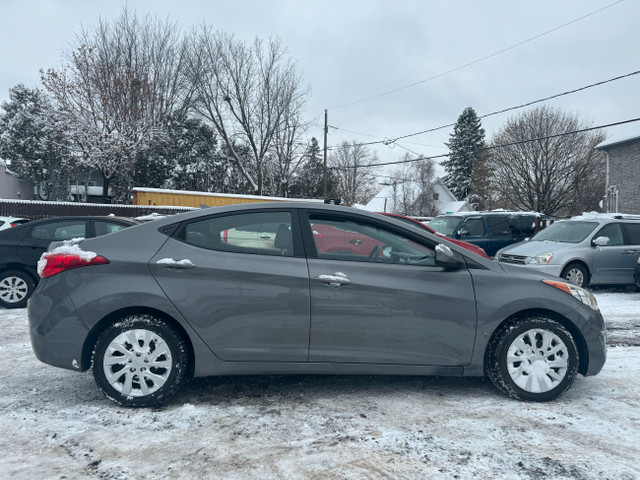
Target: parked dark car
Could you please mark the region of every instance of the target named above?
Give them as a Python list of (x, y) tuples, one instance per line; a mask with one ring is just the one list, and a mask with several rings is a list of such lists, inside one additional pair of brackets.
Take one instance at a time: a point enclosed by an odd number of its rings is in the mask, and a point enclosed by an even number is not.
[(39, 280), (37, 272), (37, 264), (40, 257), (47, 249), (50, 243), (82, 237), (93, 237), (115, 232), (139, 223), (134, 220), (117, 217), (59, 217), (29, 222), (4, 230), (0, 231), (0, 306), (7, 308), (20, 308), (25, 307)]
[[(268, 373), (273, 374), (370, 374), (488, 376), (499, 389), (512, 397), (534, 401), (549, 401), (567, 391), (577, 373), (595, 376), (605, 363), (605, 325), (592, 293), (556, 278), (488, 260), (438, 236), (378, 215), (332, 205), (286, 202), (226, 206), (190, 212), (53, 249), (44, 254), (39, 268), (42, 279), (28, 305), (31, 341), (36, 356), (45, 363), (82, 372), (93, 366), (94, 378), (107, 397), (125, 406), (152, 406), (167, 400), (189, 376)], [(373, 246), (370, 252), (351, 253), (346, 246), (331, 252), (320, 249), (314, 231), (321, 225), (367, 237)], [(272, 244), (248, 244), (222, 240), (227, 230), (251, 231), (256, 224), (279, 224)]]
[(547, 219), (546, 215), (530, 212), (490, 211), (492, 212), (462, 212), (454, 214), (440, 215), (429, 221), (426, 225), (443, 235), (455, 239), (460, 239), (483, 248), (490, 257), (494, 257), (497, 251), (506, 246), (523, 240), (534, 235), (537, 217), (539, 222)]
[(639, 257), (636, 263), (636, 264), (634, 272), (634, 279), (637, 289), (640, 289), (640, 257)]
[[(417, 220), (403, 215), (393, 213), (379, 212), (382, 215), (388, 216), (394, 218), (422, 229), (430, 232), (439, 236), (445, 236)], [(469, 250), (484, 257), (489, 258), (489, 257), (483, 248), (468, 242), (451, 238), (449, 238), (452, 242)]]

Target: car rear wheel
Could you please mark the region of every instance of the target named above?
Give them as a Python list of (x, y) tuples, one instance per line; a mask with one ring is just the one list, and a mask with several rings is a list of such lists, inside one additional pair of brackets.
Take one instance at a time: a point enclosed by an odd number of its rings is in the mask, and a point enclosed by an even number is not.
[(12, 271), (7, 271), (0, 274), (0, 306), (7, 308), (22, 308), (26, 307), (28, 299), (32, 294), (35, 288), (35, 284), (28, 274), (17, 270)]
[(188, 364), (187, 344), (181, 335), (169, 322), (145, 314), (129, 316), (107, 328), (99, 337), (94, 349), (92, 359), (94, 377), (99, 387), (108, 398), (123, 406), (130, 407), (147, 407), (162, 404), (178, 391), (186, 377)]
[(577, 263), (573, 263), (568, 265), (561, 273), (561, 277), (570, 283), (578, 286), (584, 288), (588, 287), (589, 281), (589, 275), (587, 269), (583, 266)]
[(521, 319), (507, 325), (496, 332), (488, 346), (485, 368), (487, 375), (498, 389), (511, 397), (523, 400), (543, 402), (553, 400), (563, 394), (572, 384), (576, 377), (579, 363), (578, 349), (572, 336), (565, 327), (556, 321), (543, 316), (535, 316)]

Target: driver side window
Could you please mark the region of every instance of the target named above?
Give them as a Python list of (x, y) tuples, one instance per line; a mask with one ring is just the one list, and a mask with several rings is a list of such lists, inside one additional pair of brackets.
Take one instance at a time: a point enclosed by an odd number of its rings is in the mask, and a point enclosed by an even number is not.
[(345, 261), (423, 265), (435, 265), (434, 250), (393, 231), (382, 228), (376, 225), (334, 216), (312, 215), (309, 218), (309, 225), (312, 232), (318, 258)]
[(616, 223), (607, 225), (600, 230), (593, 238), (604, 237), (608, 237), (609, 241), (606, 246), (619, 246), (624, 244), (622, 230), (621, 225)]

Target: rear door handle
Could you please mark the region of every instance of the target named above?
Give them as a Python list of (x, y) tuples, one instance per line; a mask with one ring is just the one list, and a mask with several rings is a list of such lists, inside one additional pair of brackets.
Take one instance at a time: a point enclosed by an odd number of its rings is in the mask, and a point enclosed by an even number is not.
[(194, 263), (187, 259), (177, 260), (172, 259), (174, 258), (164, 258), (157, 261), (156, 264), (160, 265), (173, 270), (183, 270), (195, 268), (196, 266)]
[(340, 272), (335, 272), (337, 273), (326, 275), (321, 275), (314, 277), (314, 279), (335, 288), (345, 285), (350, 285), (351, 282), (344, 273)]

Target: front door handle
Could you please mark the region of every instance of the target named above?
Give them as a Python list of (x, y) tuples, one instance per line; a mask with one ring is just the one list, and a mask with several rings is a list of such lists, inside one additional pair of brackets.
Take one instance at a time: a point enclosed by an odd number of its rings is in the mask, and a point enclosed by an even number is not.
[(172, 259), (174, 258), (164, 258), (157, 261), (156, 264), (160, 265), (173, 270), (183, 270), (195, 268), (196, 266), (194, 263), (187, 259), (177, 260)]
[(353, 239), (349, 241), (350, 244), (359, 245), (363, 242), (359, 239)]
[(629, 249), (627, 250), (623, 250), (622, 253), (625, 254), (633, 254), (638, 253), (638, 250), (633, 249)]
[(344, 273), (340, 272), (335, 272), (337, 273), (326, 275), (321, 275), (314, 277), (314, 279), (335, 288), (339, 287), (343, 285), (350, 285), (351, 282)]

